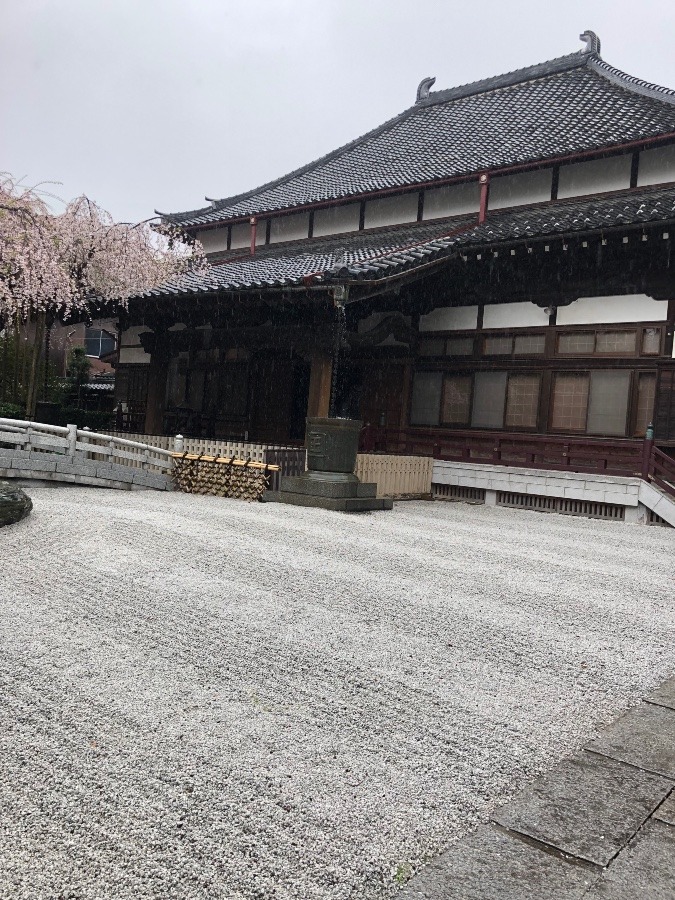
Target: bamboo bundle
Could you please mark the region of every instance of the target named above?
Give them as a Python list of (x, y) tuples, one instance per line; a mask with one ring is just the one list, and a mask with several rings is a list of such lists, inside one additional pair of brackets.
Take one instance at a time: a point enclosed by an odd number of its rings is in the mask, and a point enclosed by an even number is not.
[(176, 488), (185, 493), (205, 494), (252, 501), (260, 500), (268, 485), (268, 480), (272, 472), (278, 470), (278, 466), (234, 458), (206, 456), (186, 453), (174, 453), (172, 474)]

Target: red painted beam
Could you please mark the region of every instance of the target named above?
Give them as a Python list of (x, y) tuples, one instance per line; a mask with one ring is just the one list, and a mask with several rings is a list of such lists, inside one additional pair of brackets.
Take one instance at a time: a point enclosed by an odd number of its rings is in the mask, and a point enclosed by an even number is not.
[[(277, 210), (261, 210), (256, 213), (257, 218), (279, 217), (313, 209), (318, 209), (344, 205), (367, 199), (396, 194), (410, 193), (421, 189), (473, 181), (478, 176), (465, 174), (456, 176), (425, 181), (351, 195), (344, 197), (304, 204)], [(492, 176), (549, 168), (555, 165), (592, 158), (600, 158), (636, 148), (645, 148), (660, 142), (665, 142), (675, 137), (675, 131), (651, 137), (568, 154), (515, 164), (490, 170)], [(208, 230), (225, 227), (248, 220), (248, 216), (240, 216), (205, 224), (193, 224), (185, 226), (185, 230)]]
[(484, 173), (479, 176), (480, 192), (480, 202), (478, 223), (482, 224), (485, 220), (487, 213), (488, 207), (489, 191), (490, 177), (489, 173)]
[(250, 218), (251, 232), (250, 255), (254, 255), (255, 253), (257, 230), (257, 220), (255, 216)]

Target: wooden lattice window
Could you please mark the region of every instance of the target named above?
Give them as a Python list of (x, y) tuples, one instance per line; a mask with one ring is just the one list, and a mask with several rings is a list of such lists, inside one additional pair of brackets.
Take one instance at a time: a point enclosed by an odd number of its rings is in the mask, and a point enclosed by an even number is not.
[(588, 404), (589, 388), (589, 378), (587, 373), (559, 373), (554, 376), (553, 393), (553, 401), (551, 419), (551, 427), (555, 430), (581, 432), (585, 430)]
[(449, 425), (467, 425), (470, 419), (472, 388), (472, 375), (452, 375), (446, 377), (444, 381), (443, 398), (441, 417), (442, 424)]
[(508, 380), (505, 424), (507, 428), (535, 428), (537, 423), (541, 378), (539, 374), (510, 374)]

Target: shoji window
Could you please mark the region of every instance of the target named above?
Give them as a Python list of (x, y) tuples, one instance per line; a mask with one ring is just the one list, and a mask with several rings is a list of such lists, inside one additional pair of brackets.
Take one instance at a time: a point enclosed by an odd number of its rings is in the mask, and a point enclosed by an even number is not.
[(656, 388), (656, 373), (640, 373), (638, 377), (634, 435), (640, 437), (645, 435), (647, 427), (652, 421), (653, 417)]
[(449, 337), (446, 343), (446, 354), (452, 356), (466, 356), (472, 354), (474, 342), (472, 337)]
[(412, 394), (410, 421), (411, 425), (426, 425), (430, 426), (439, 424), (440, 407), (442, 384), (442, 372), (419, 372), (414, 375)]
[(649, 327), (644, 329), (642, 337), (641, 349), (643, 355), (659, 355), (661, 344), (661, 328)]
[(552, 430), (584, 432), (591, 434), (622, 436), (626, 435), (628, 405), (631, 380), (631, 371), (600, 370), (590, 373), (557, 373), (554, 378), (551, 426)]
[(474, 377), (474, 395), (471, 425), (476, 427), (495, 428), (499, 429), (503, 427), (507, 372), (477, 372)]
[(551, 427), (556, 430), (581, 432), (585, 430), (588, 404), (589, 384), (589, 375), (580, 373), (560, 373), (555, 375), (553, 397), (553, 405), (551, 419)]
[(536, 428), (537, 419), (541, 380), (540, 374), (511, 374), (508, 379), (506, 411), (505, 424), (507, 428)]
[(595, 354), (634, 354), (636, 346), (636, 331), (610, 331), (606, 332), (597, 332), (596, 339)]
[(470, 420), (471, 399), (472, 391), (472, 375), (452, 375), (446, 377), (444, 382), (443, 401), (441, 421), (445, 425), (468, 425)]
[(592, 434), (598, 434), (624, 436), (626, 431), (629, 392), (631, 375), (631, 371), (596, 371), (590, 374), (590, 393), (588, 410), (587, 433)]

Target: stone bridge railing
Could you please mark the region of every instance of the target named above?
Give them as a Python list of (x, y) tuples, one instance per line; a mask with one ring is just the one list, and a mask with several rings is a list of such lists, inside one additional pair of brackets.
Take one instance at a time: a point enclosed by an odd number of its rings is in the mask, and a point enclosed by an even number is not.
[(58, 426), (35, 422), (0, 418), (0, 477), (15, 477), (81, 483), (123, 488), (144, 487), (163, 489), (171, 489), (172, 454), (170, 450), (144, 443), (80, 429), (76, 425)]

